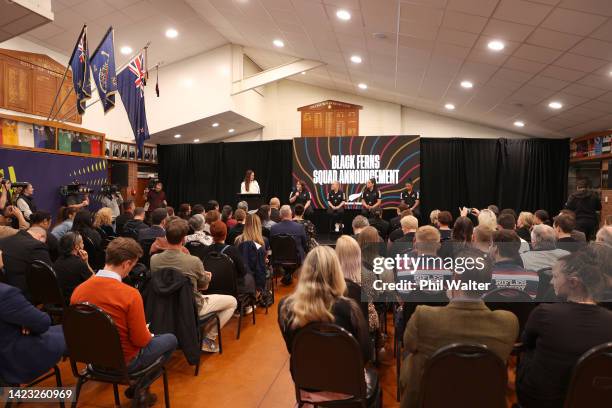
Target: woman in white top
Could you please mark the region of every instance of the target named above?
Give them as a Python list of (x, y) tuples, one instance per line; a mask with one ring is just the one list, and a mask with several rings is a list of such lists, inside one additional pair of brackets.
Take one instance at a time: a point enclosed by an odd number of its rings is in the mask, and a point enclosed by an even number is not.
[(254, 171), (249, 169), (246, 172), (244, 181), (241, 184), (241, 194), (260, 194), (260, 188), (257, 181), (255, 179), (255, 175)]

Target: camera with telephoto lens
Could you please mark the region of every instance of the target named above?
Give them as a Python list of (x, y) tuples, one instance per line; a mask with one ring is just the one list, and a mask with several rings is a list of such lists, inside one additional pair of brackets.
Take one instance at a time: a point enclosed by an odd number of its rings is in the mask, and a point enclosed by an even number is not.
[(110, 197), (114, 194), (118, 193), (119, 189), (117, 185), (111, 184), (107, 185), (105, 185), (101, 187), (100, 192), (102, 194)]
[[(24, 188), (26, 187), (31, 183), (27, 182), (15, 182), (11, 184), (11, 187), (16, 188)], [(5, 181), (9, 181), (7, 180), (3, 180), (3, 182)]]
[(150, 190), (154, 190), (157, 183), (159, 183), (159, 180), (154, 178), (150, 178), (148, 182), (148, 184), (147, 188)]

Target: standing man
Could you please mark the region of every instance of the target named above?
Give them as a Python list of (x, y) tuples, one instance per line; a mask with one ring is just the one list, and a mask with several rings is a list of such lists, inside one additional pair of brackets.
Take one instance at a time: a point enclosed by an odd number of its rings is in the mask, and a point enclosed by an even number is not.
[(405, 204), (408, 205), (409, 209), (413, 212), (413, 215), (418, 219), (420, 212), (418, 208), (420, 204), (420, 195), (418, 191), (413, 191), (413, 185), (412, 180), (408, 180), (405, 185), (405, 190), (401, 193), (400, 197), (400, 201)]
[(144, 192), (146, 202), (145, 205), (145, 210), (148, 214), (152, 213), (155, 209), (167, 206), (167, 203), (164, 191), (162, 190), (163, 186), (161, 182), (157, 181), (155, 185), (153, 190), (145, 189)]
[(345, 201), (345, 196), (344, 192), (340, 190), (340, 185), (338, 181), (334, 181), (332, 184), (332, 188), (328, 195), (327, 199), (329, 204), (327, 211), (327, 213), (331, 218), (334, 222), (335, 228), (336, 233), (340, 232), (343, 228), (343, 223), (342, 225), (344, 211)]
[(596, 233), (599, 222), (598, 212), (602, 209), (600, 195), (594, 190), (590, 189), (588, 180), (584, 179), (577, 180), (577, 191), (570, 195), (564, 207), (575, 212), (576, 229), (585, 233), (587, 241), (592, 240)]

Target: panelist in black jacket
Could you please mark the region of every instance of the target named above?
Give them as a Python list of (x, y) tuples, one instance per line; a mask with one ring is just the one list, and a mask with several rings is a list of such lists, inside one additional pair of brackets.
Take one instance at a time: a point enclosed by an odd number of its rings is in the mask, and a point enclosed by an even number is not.
[(376, 182), (375, 178), (372, 178), (367, 181), (366, 186), (362, 193), (361, 199), (362, 207), (362, 215), (368, 217), (373, 209), (381, 207), (381, 194), (376, 186)]
[(333, 181), (331, 191), (329, 192), (327, 197), (328, 205), (327, 214), (330, 216), (334, 223), (335, 228), (335, 232), (340, 232), (342, 228), (342, 223), (344, 211), (344, 207), (346, 203), (344, 191), (340, 190), (340, 185), (338, 181)]
[(311, 195), (306, 189), (303, 181), (298, 180), (295, 187), (290, 194), (289, 199), (292, 209), (298, 204), (302, 204), (305, 209), (305, 215), (310, 215), (313, 211), (311, 204)]

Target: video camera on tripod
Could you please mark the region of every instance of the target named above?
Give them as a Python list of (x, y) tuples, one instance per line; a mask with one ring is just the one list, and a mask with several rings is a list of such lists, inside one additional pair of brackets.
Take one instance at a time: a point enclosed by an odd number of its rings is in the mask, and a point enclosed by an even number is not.
[(60, 186), (60, 194), (64, 200), (67, 206), (77, 205), (82, 203), (84, 199), (84, 195), (91, 193), (93, 190), (75, 180), (74, 182), (68, 185)]

